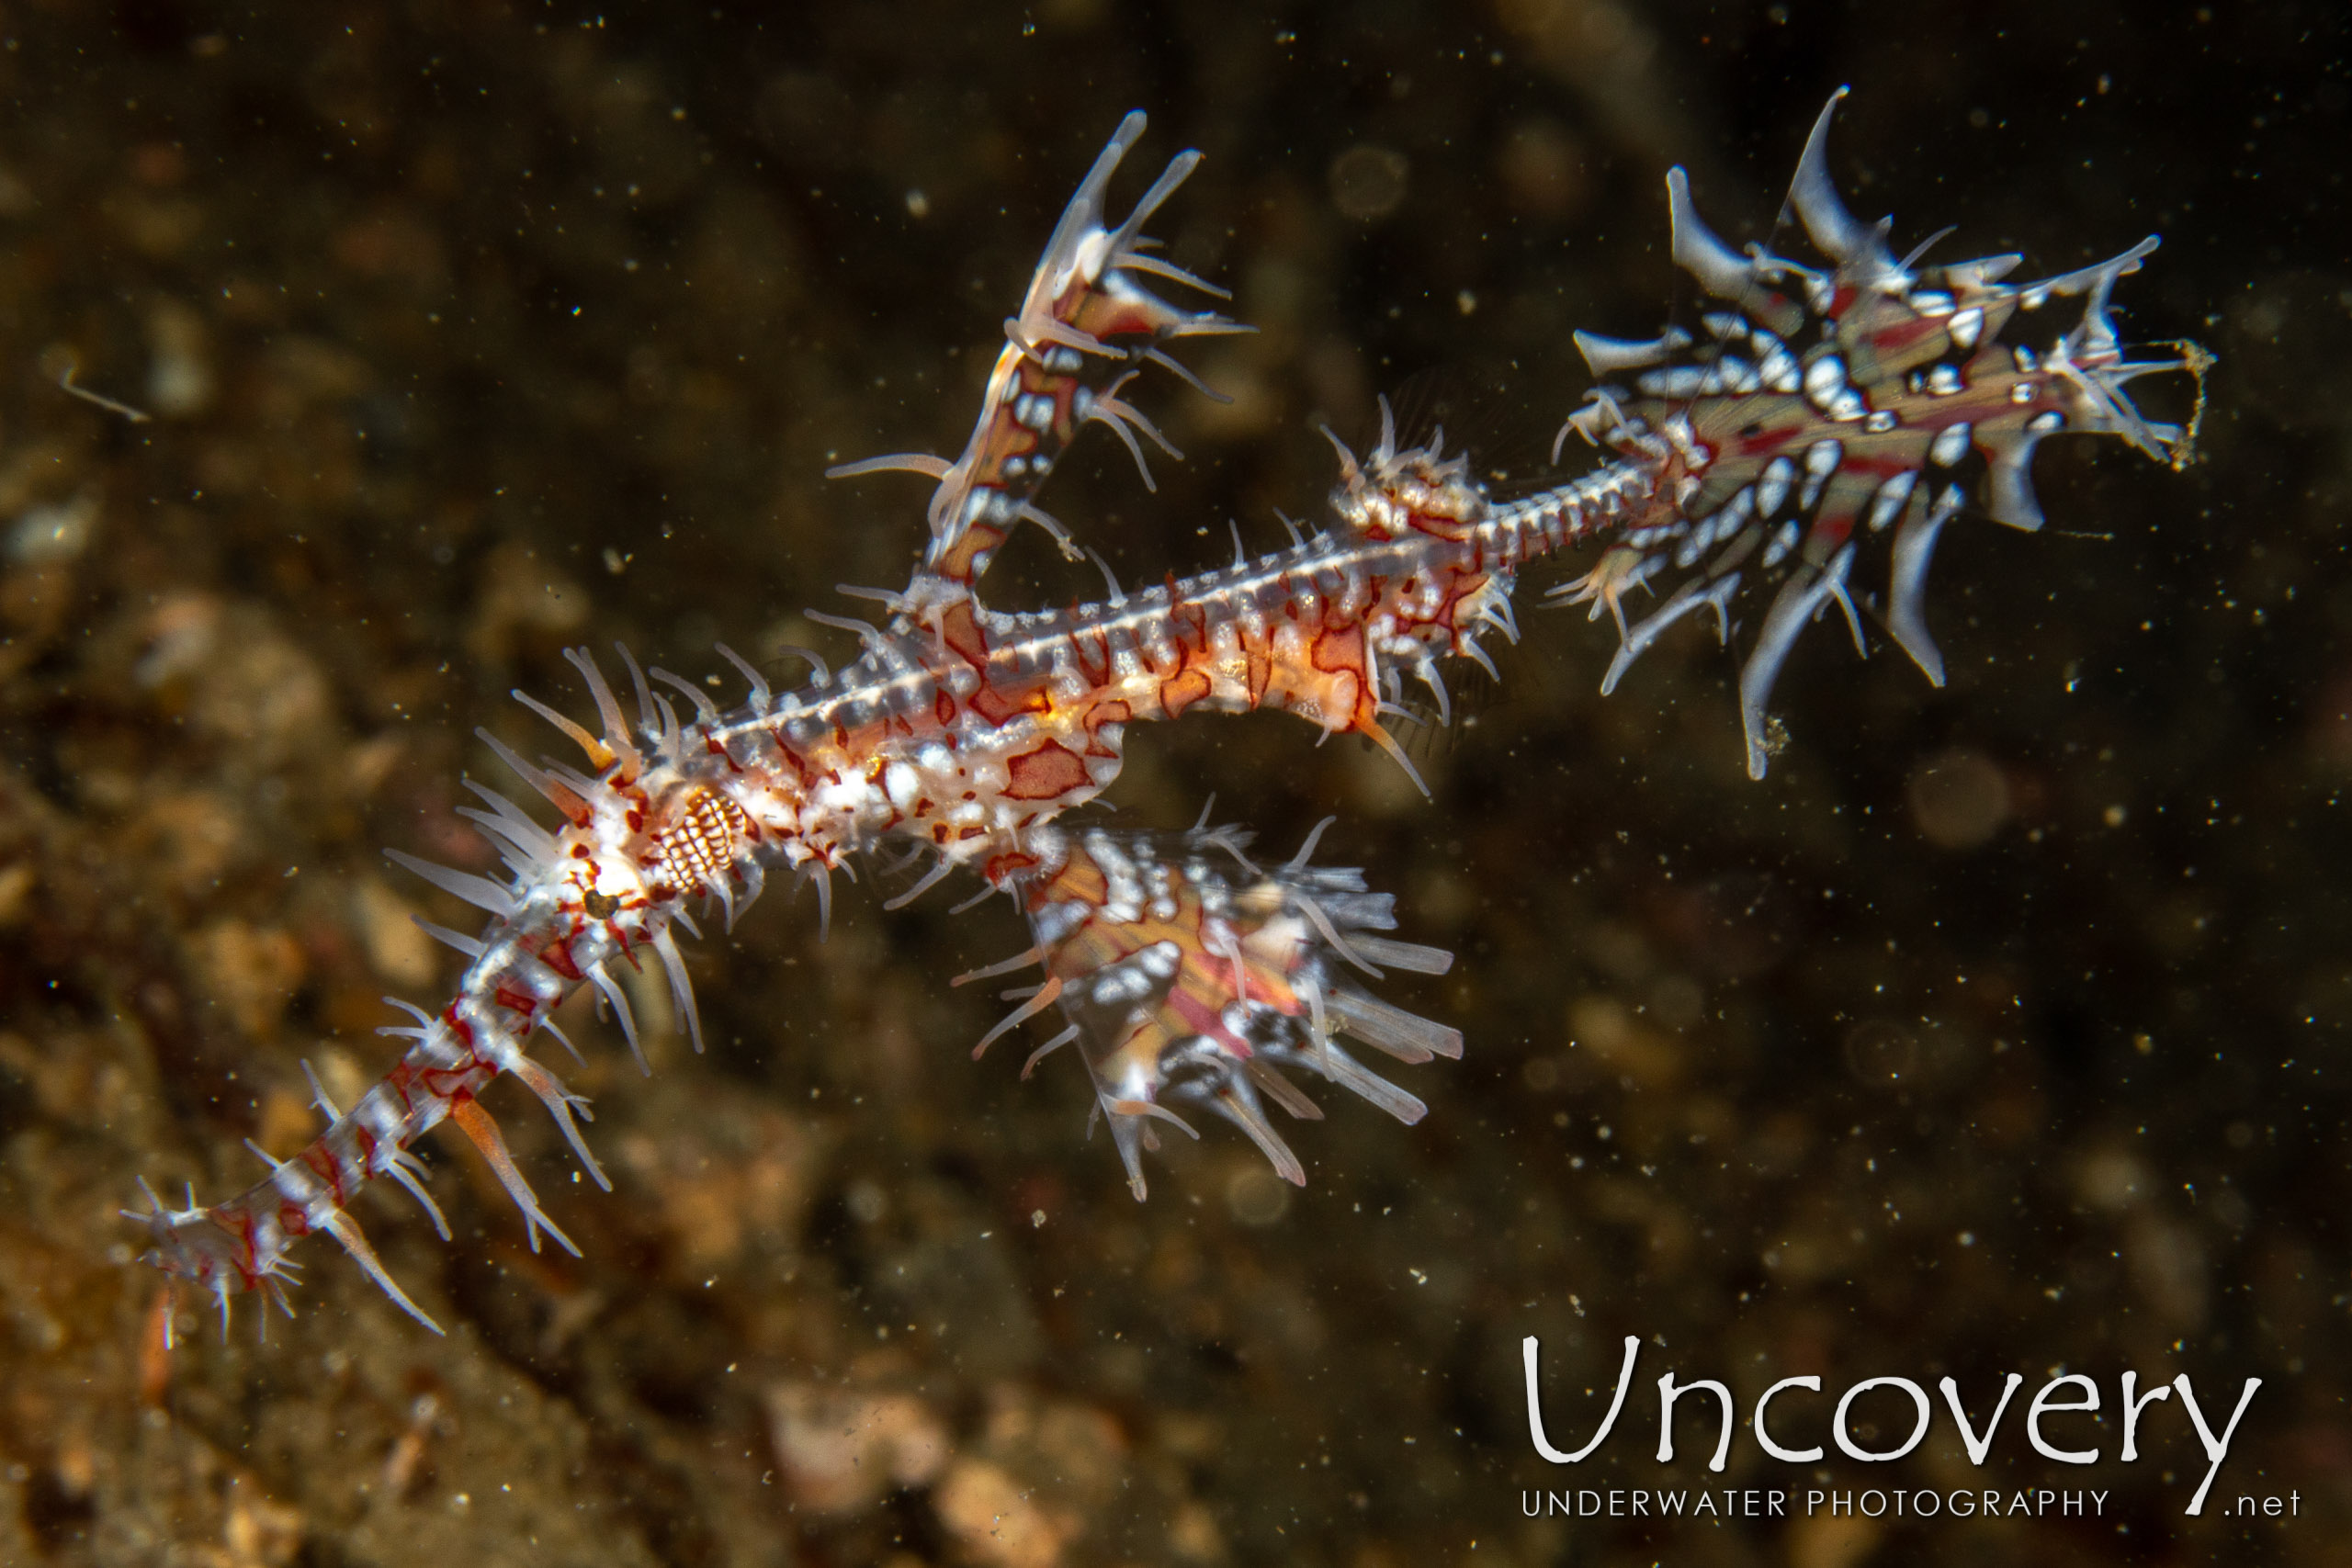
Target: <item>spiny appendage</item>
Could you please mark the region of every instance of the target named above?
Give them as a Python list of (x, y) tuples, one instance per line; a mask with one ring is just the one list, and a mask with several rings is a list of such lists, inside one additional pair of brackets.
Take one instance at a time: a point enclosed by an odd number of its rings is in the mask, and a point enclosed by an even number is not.
[[(328, 1128), (294, 1157), (280, 1161), (249, 1141), (247, 1145), (270, 1169), (270, 1176), (224, 1204), (198, 1206), (191, 1188), (185, 1208), (170, 1210), (141, 1179), (149, 1209), (121, 1212), (145, 1227), (153, 1245), (143, 1259), (216, 1299), (225, 1334), (233, 1297), (253, 1291), (291, 1315), (287, 1293), (300, 1272), (288, 1252), (301, 1237), (322, 1230), (333, 1235), (394, 1303), (436, 1334), (440, 1326), (401, 1290), (384, 1269), (347, 1208), (360, 1188), (376, 1176), (390, 1176), (418, 1200), (446, 1240), (450, 1235), (446, 1220), (420, 1182), (424, 1168), (407, 1149), (425, 1131), (452, 1116), (511, 1172), (497, 1129), (471, 1100), (496, 1071), (485, 1058), (458, 1045), (444, 1023), (419, 1014), (418, 1042), (391, 1074), (368, 1090), (347, 1116), (337, 1111), (312, 1074), (313, 1101), (328, 1119)], [(570, 1247), (524, 1189), (526, 1217), (547, 1229)], [(557, 1087), (567, 1120), (576, 1100)]]
[(1124, 389), (1146, 363), (1160, 365), (1211, 398), (1219, 398), (1161, 346), (1170, 339), (1251, 331), (1210, 311), (1188, 311), (1160, 299), (1137, 281), (1137, 275), (1155, 276), (1224, 299), (1227, 292), (1161, 258), (1140, 228), (1199, 164), (1194, 150), (1178, 153), (1121, 225), (1107, 229), (1104, 204), (1109, 182), (1125, 154), (1143, 134), (1147, 118), (1139, 110), (1126, 116), (1064, 212), (1043, 254), (1018, 314), (1005, 321), (1006, 344), (992, 371), (979, 417), (963, 454), (953, 463), (928, 454), (896, 454), (838, 466), (827, 471), (835, 478), (894, 469), (919, 473), (938, 481), (929, 509), (931, 541), (922, 567), (894, 607), (909, 624), (937, 626), (947, 606), (962, 602), (1016, 523), (1026, 520), (1044, 527), (1073, 559), (1083, 558), (1067, 530), (1031, 499), (1083, 423), (1105, 424), (1128, 447), (1148, 490), (1153, 483), (1137, 433), (1172, 457), (1181, 457), (1150, 420), (1123, 399)]
[(1488, 492), (1474, 477), (1466, 451), (1446, 456), (1442, 426), (1434, 428), (1423, 444), (1399, 448), (1394, 412), (1385, 395), (1378, 400), (1382, 428), (1378, 442), (1363, 461), (1328, 425), (1322, 431), (1336, 451), (1341, 473), (1329, 499), (1334, 514), (1351, 536), (1377, 540), (1394, 539), (1416, 531), (1454, 543), (1469, 539), (1488, 513)]
[[(1447, 453), (1442, 426), (1417, 446), (1400, 446), (1391, 406), (1383, 397), (1379, 441), (1362, 459), (1328, 426), (1323, 431), (1340, 460), (1340, 477), (1329, 498), (1335, 527), (1292, 552), (1260, 564), (1283, 567), (1283, 587), (1295, 600), (1284, 621), (1319, 633), (1305, 655), (1276, 659), (1289, 678), (1279, 683), (1309, 700), (1291, 705), (1333, 730), (1351, 729), (1380, 745), (1426, 795), (1428, 788), (1383, 720), (1394, 716), (1419, 723), (1423, 716), (1408, 705), (1402, 677), (1411, 675), (1424, 686), (1442, 726), (1451, 721), (1451, 704), (1438, 661), (1447, 656), (1468, 659), (1495, 678), (1496, 667), (1478, 639), (1491, 630), (1515, 644), (1520, 635), (1511, 603), (1518, 566), (1544, 548), (1523, 507), (1501, 523), (1464, 452)], [(1334, 595), (1324, 587), (1329, 569), (1337, 568), (1343, 591)], [(1276, 653), (1283, 649), (1283, 622), (1272, 622)], [(1246, 577), (1249, 563), (1237, 552), (1234, 574)], [(1338, 689), (1340, 678), (1352, 682), (1353, 703)]]
[(1319, 1120), (1322, 1112), (1281, 1069), (1317, 1073), (1410, 1124), (1425, 1114), (1421, 1101), (1363, 1068), (1334, 1039), (1343, 1032), (1411, 1064), (1462, 1054), (1460, 1032), (1383, 1003), (1343, 977), (1343, 964), (1378, 978), (1385, 968), (1443, 975), (1451, 953), (1373, 934), (1395, 929), (1392, 896), (1367, 892), (1361, 871), (1307, 863), (1327, 820), (1288, 863), (1262, 867), (1247, 855), (1250, 835), (1234, 826), (1169, 833), (1094, 829), (1038, 834), (1046, 863), (1017, 886), (1036, 944), (1006, 963), (961, 977), (974, 980), (1042, 963), (1047, 979), (979, 1042), (978, 1051), (1056, 1002), (1068, 1026), (1030, 1055), (1023, 1076), (1054, 1049), (1076, 1040), (1138, 1201), (1147, 1194), (1140, 1151), (1157, 1146), (1153, 1122), (1167, 1122), (1196, 1136), (1176, 1108), (1205, 1108), (1240, 1127), (1286, 1180), (1304, 1185), (1305, 1169), (1265, 1115), (1267, 1100), (1301, 1120)]
[[(1675, 621), (1705, 608), (1727, 642), (1744, 585), (1777, 581), (1739, 682), (1751, 775), (1766, 771), (1769, 694), (1800, 631), (1833, 607), (1867, 652), (1850, 583), (1858, 550), (1891, 530), (1883, 616), (1888, 632), (1939, 685), (1944, 671), (1921, 610), (1924, 579), (1939, 530), (1964, 507), (1982, 467), (1987, 514), (2021, 530), (2041, 525), (2028, 475), (2036, 443), (2052, 433), (2109, 434), (2177, 466), (2189, 457), (2194, 430), (2143, 418), (2125, 389), (2142, 375), (2184, 371), (2200, 381), (2211, 357), (2192, 344), (2157, 360), (2128, 360), (2108, 318), (2110, 289), (2157, 246), (2154, 236), (2098, 265), (2022, 286), (2000, 282), (2021, 258), (2007, 254), (1920, 267), (1918, 251), (1898, 262), (1886, 245), (1892, 220), (1864, 224), (1845, 209), (1827, 175), (1825, 143), (1841, 88), (1815, 125), (1791, 187), (1790, 205), (1830, 268), (1815, 269), (1756, 248), (1735, 253), (1698, 219), (1682, 170), (1668, 174), (1673, 256), (1708, 293), (1734, 307), (1705, 313), (1700, 340), (1675, 329), (1643, 343), (1577, 335), (1596, 377), (1631, 373), (1631, 387), (1599, 386), (1566, 427), (1657, 468), (1659, 505), (1630, 512), (1611, 548), (1587, 576), (1555, 592), (1616, 617), (1622, 641), (1603, 692)], [(2085, 299), (2081, 320), (2046, 350), (1999, 341), (2014, 317), (2061, 295)], [(1680, 580), (1645, 618), (1627, 621), (1626, 597), (1679, 572)]]
[(418, 922), (470, 960), (451, 1001), (436, 1015), (390, 998), (413, 1021), (378, 1031), (411, 1042), (401, 1059), (346, 1112), (338, 1112), (313, 1074), (311, 1089), (329, 1126), (296, 1156), (279, 1161), (254, 1145), (270, 1176), (224, 1204), (170, 1209), (148, 1190), (149, 1209), (124, 1213), (145, 1227), (153, 1244), (146, 1260), (216, 1298), (225, 1325), (232, 1298), (252, 1291), (290, 1312), (285, 1292), (298, 1268), (287, 1255), (299, 1239), (321, 1229), (333, 1235), (397, 1304), (437, 1333), (440, 1326), (390, 1279), (347, 1210), (367, 1182), (388, 1175), (415, 1198), (446, 1240), (449, 1225), (420, 1182), (425, 1168), (408, 1150), (444, 1120), (463, 1131), (522, 1213), (534, 1252), (542, 1230), (576, 1256), (578, 1249), (546, 1213), (479, 1097), (503, 1073), (519, 1078), (547, 1110), (592, 1178), (610, 1190), (578, 1126), (589, 1105), (523, 1047), (542, 1028), (572, 1049), (550, 1020), (553, 1010), (583, 983), (593, 983), (618, 1016), (640, 1066), (646, 1062), (632, 1016), (609, 965), (652, 948), (699, 1051), (702, 1039), (693, 993), (669, 922), (686, 919), (680, 897), (700, 891), (727, 905), (758, 891), (750, 826), (740, 809), (710, 789), (683, 783), (648, 794), (700, 749), (695, 733), (637, 675), (640, 731), (630, 734), (611, 691), (583, 650), (572, 650), (605, 727), (597, 734), (531, 702), (582, 747), (597, 772), (594, 777), (550, 759), (533, 765), (484, 732), (491, 748), (563, 813), (566, 826), (551, 833), (505, 796), (468, 780), (487, 808), (460, 808), (503, 860), (505, 878), (472, 875), (390, 851), (390, 858), (488, 915), (479, 937)]

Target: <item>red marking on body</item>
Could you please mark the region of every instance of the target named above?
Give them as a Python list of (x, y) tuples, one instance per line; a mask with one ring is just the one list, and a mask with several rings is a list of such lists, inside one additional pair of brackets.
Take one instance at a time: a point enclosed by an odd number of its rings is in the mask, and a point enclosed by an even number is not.
[(1271, 656), (1262, 650), (1254, 649), (1249, 651), (1246, 674), (1246, 682), (1249, 703), (1253, 707), (1260, 705), (1271, 685), (1272, 675), (1272, 661)]
[[(1069, 645), (1081, 673), (1090, 683), (1097, 685), (1106, 684), (1111, 676), (1113, 659), (1106, 632), (1097, 632), (1091, 638), (1074, 635), (1069, 639)], [(1088, 644), (1091, 639), (1100, 667), (1089, 663)]]
[(576, 828), (587, 828), (593, 820), (593, 813), (587, 803), (574, 792), (560, 782), (550, 779), (546, 783), (546, 792), (554, 807)]
[(1159, 684), (1159, 698), (1165, 716), (1171, 719), (1181, 717), (1187, 708), (1208, 696), (1213, 684), (1205, 673), (1196, 669), (1188, 668)]
[(991, 687), (985, 685), (967, 702), (969, 709), (992, 725), (1000, 728), (1014, 716), (1023, 713), (1043, 713), (1050, 710), (1050, 699), (1043, 689), (1034, 689), (1016, 700), (1004, 696)]
[(396, 1064), (379, 1081), (401, 1099), (403, 1121), (413, 1118), (415, 1100), (410, 1091), (410, 1084), (417, 1075), (417, 1068), (405, 1058)]
[(936, 693), (934, 700), (934, 720), (943, 729), (953, 724), (956, 710), (954, 699), (943, 685)]
[[(1049, 428), (1057, 442), (1065, 446), (1075, 439), (1079, 421), (1075, 417), (1075, 398), (1080, 389), (1080, 383), (1073, 377), (1058, 376), (1050, 378), (1050, 385), (1039, 388), (1053, 399), (1054, 415)], [(1032, 451), (1043, 448), (1045, 444), (1042, 437), (1033, 444)]]
[(989, 858), (983, 864), (983, 874), (993, 885), (1002, 886), (1008, 879), (1039, 864), (1037, 857), (1023, 852), (1010, 852)]
[(321, 1143), (314, 1143), (302, 1151), (299, 1158), (325, 1184), (337, 1208), (345, 1206), (349, 1199), (343, 1183), (341, 1165)]
[(575, 983), (582, 982), (586, 977), (572, 957), (571, 951), (571, 939), (566, 935), (551, 939), (537, 956), (563, 977)]
[(1772, 452), (1784, 448), (1811, 428), (1811, 424), (1800, 423), (1738, 436), (1738, 454), (1745, 457)]
[(436, 1099), (450, 1105), (467, 1092), (465, 1084), (466, 1067), (452, 1068), (426, 1068), (419, 1076), (423, 1088)]
[(1847, 457), (1842, 466), (1842, 472), (1858, 477), (1883, 479), (1903, 472), (1916, 470), (1920, 465), (1917, 461), (1891, 457), (1880, 457), (1856, 454)]
[(1363, 631), (1360, 625), (1339, 630), (1328, 630), (1315, 639), (1311, 661), (1317, 671), (1354, 677), (1357, 712), (1351, 716), (1355, 723), (1368, 726), (1373, 716), (1361, 711), (1363, 696), (1369, 686), (1363, 678), (1367, 667)]
[(1180, 646), (1183, 640), (1182, 626), (1189, 619), (1193, 634), (1197, 640), (1198, 651), (1204, 654), (1209, 651), (1210, 638), (1207, 610), (1204, 606), (1195, 604), (1186, 604), (1171, 609), (1170, 615), (1170, 626), (1178, 628), (1177, 634)]
[(778, 727), (770, 731), (771, 738), (775, 743), (782, 760), (792, 772), (796, 780), (804, 791), (811, 786), (813, 775), (811, 766), (798, 752), (786, 743), (782, 728)]
[(232, 1265), (243, 1275), (247, 1290), (256, 1287), (259, 1276), (254, 1266), (255, 1252), (254, 1242), (254, 1216), (239, 1208), (224, 1205), (208, 1211), (209, 1215), (218, 1226), (232, 1236), (235, 1244)]
[(1874, 348), (1898, 351), (1909, 348), (1926, 338), (1945, 332), (1947, 318), (1912, 317), (1876, 330), (1870, 334), (1870, 342)]
[(1250, 1043), (1226, 1026), (1216, 1010), (1209, 1007), (1180, 987), (1171, 988), (1166, 1004), (1192, 1032), (1214, 1038), (1229, 1053), (1244, 1060), (1253, 1056), (1255, 1053)]
[(1049, 739), (1029, 751), (1012, 758), (1008, 763), (1009, 779), (1003, 795), (1015, 800), (1052, 800), (1088, 787), (1091, 781), (1079, 755), (1058, 742)]
[(1020, 711), (989, 687), (983, 686), (967, 701), (971, 711), (993, 726), (1001, 727)]
[(1487, 579), (1468, 574), (1457, 574), (1443, 587), (1440, 606), (1428, 624), (1442, 625), (1447, 630), (1459, 634), (1460, 629), (1459, 612), (1469, 597), (1482, 588)]
[(503, 981), (494, 990), (494, 999), (498, 1005), (518, 1014), (527, 1022), (537, 1011), (537, 1001), (535, 997)]
[(1110, 700), (1094, 705), (1088, 712), (1085, 722), (1091, 743), (1088, 754), (1115, 758), (1119, 753), (1100, 742), (1097, 733), (1103, 726), (1115, 723), (1124, 725), (1133, 717), (1132, 705), (1122, 700)]
[[(1155, 660), (1153, 649), (1154, 638), (1138, 637), (1133, 639), (1133, 651), (1146, 673), (1155, 676), (1160, 675), (1160, 667)], [(1170, 650), (1178, 665), (1182, 664), (1182, 655), (1181, 649)]]

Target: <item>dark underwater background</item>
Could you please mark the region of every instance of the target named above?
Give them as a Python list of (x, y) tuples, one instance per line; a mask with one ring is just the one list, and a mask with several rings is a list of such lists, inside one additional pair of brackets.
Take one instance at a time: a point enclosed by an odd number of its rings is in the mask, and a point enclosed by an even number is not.
[[(1887, 1564), (2352, 1562), (2352, 1267), (2345, 1230), (2352, 784), (2352, 292), (2345, 13), (2335, 5), (1123, 5), (593, 7), (516, 4), (83, 5), (0, 5), (0, 1558), (11, 1563), (382, 1564)], [(1432, 802), (1370, 747), (1272, 716), (1136, 730), (1114, 802), (1140, 826), (1238, 819), (1283, 853), (1332, 813), (1321, 852), (1398, 895), (1404, 938), (1457, 950), (1453, 974), (1385, 992), (1466, 1032), (1467, 1058), (1396, 1074), (1432, 1111), (1413, 1129), (1325, 1091), (1295, 1193), (1229, 1129), (1164, 1153), (1138, 1207), (1067, 1057), (1018, 1083), (1019, 1038), (967, 1057), (1004, 1003), (947, 979), (1028, 942), (1001, 899), (951, 916), (968, 882), (888, 915), (888, 875), (841, 891), (830, 941), (784, 886), (690, 958), (713, 1048), (696, 1059), (655, 1000), (650, 1081), (584, 1006), (570, 1014), (616, 1195), (587, 1187), (526, 1095), (492, 1096), (526, 1171), (586, 1257), (529, 1254), (516, 1216), (469, 1150), (428, 1143), (453, 1247), (397, 1195), (356, 1206), (392, 1273), (453, 1331), (432, 1338), (317, 1242), (296, 1319), (220, 1338), (193, 1301), (174, 1358), (142, 1347), (159, 1278), (132, 1265), (134, 1177), (220, 1199), (311, 1134), (302, 1060), (346, 1096), (392, 1061), (384, 991), (433, 1006), (458, 966), (406, 919), (467, 920), (380, 849), (479, 866), (459, 780), (498, 773), (474, 727), (555, 750), (508, 689), (581, 706), (563, 647), (614, 642), (695, 676), (804, 640), (844, 656), (834, 585), (902, 582), (923, 528), (918, 480), (823, 481), (830, 461), (963, 442), (985, 371), (1061, 204), (1126, 109), (1151, 114), (1114, 210), (1182, 146), (1207, 159), (1153, 228), (1261, 331), (1189, 354), (1227, 406), (1156, 376), (1137, 397), (1186, 455), (1147, 493), (1113, 440), (1088, 440), (1045, 498), (1128, 581), (1204, 568), (1319, 509), (1333, 467), (1316, 423), (1365, 439), (1381, 393), (1525, 484), (1587, 384), (1570, 329), (1643, 336), (1698, 308), (1666, 256), (1665, 169), (1679, 162), (1727, 239), (1767, 240), (1807, 127), (1845, 83), (1830, 165), (1855, 209), (1947, 257), (2015, 249), (2041, 276), (2165, 236), (2117, 297), (2123, 334), (2215, 352), (2198, 463), (2177, 474), (2104, 440), (2045, 445), (2039, 536), (1967, 516), (1946, 534), (1928, 604), (1952, 679), (1934, 691), (1871, 624), (1868, 663), (1833, 624), (1804, 638), (1777, 694), (1788, 742), (1761, 784), (1744, 776), (1731, 660), (1694, 620), (1600, 699), (1614, 631), (1521, 594), (1523, 638), (1414, 751)], [(1754, 1396), (1781, 1377), (1958, 1379), (1979, 1419), (2007, 1371), (2027, 1379), (1981, 1471), (1945, 1419), (1902, 1461), (1781, 1464), (1740, 1429), (1720, 1478), (1694, 1404), (1657, 1464), (1654, 1379), (1668, 1369)], [(2091, 1518), (1527, 1519), (1543, 1489), (1699, 1487), (2098, 1490)], [(2190, 1376), (2213, 1419), (2263, 1379), (2201, 1517), (2183, 1516), (2207, 1465), (2176, 1401), (2151, 1409), (2137, 1463), (2118, 1462), (2120, 1375)], [(1617, 1435), (1572, 1472), (1531, 1447), (1520, 1356), (1539, 1337), (1555, 1442), (1581, 1445), (1629, 1334), (1645, 1356)], [(2104, 1409), (2050, 1425), (2102, 1462), (2055, 1465), (2026, 1446), (2024, 1403), (2060, 1371), (2098, 1379)], [(1032, 536), (989, 580), (1004, 608), (1099, 592)], [(1883, 1391), (1855, 1406), (1857, 1435), (1891, 1446), (1909, 1403)], [(1782, 1441), (1824, 1441), (1829, 1401), (1792, 1396)]]

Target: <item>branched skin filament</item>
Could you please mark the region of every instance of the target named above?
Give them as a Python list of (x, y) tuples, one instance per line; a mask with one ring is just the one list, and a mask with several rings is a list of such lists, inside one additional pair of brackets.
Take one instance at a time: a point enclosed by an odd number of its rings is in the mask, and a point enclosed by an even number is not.
[[(978, 1048), (1054, 1007), (1066, 1023), (1024, 1066), (1076, 1043), (1136, 1198), (1158, 1127), (1204, 1111), (1234, 1123), (1291, 1182), (1306, 1172), (1266, 1112), (1322, 1117), (1291, 1074), (1323, 1077), (1410, 1123), (1422, 1102), (1360, 1065), (1341, 1037), (1411, 1064), (1462, 1054), (1460, 1033), (1378, 1000), (1360, 982), (1395, 969), (1442, 975), (1452, 955), (1394, 938), (1394, 904), (1353, 870), (1310, 863), (1322, 828), (1288, 861), (1261, 863), (1242, 829), (1069, 829), (1057, 820), (1114, 781), (1130, 724), (1265, 708), (1371, 739), (1412, 771), (1383, 721), (1408, 714), (1405, 676), (1448, 718), (1442, 660), (1487, 660), (1481, 636), (1518, 637), (1510, 596), (1524, 567), (1590, 542), (1605, 547), (1586, 573), (1552, 592), (1614, 616), (1622, 637), (1604, 691), (1676, 620), (1704, 606), (1724, 638), (1763, 601), (1740, 677), (1751, 773), (1763, 775), (1768, 696), (1797, 634), (1834, 606), (1866, 648), (1853, 590), (1864, 554), (1884, 555), (1886, 630), (1939, 683), (1920, 598), (1935, 539), (1968, 503), (1971, 457), (1983, 457), (1988, 513), (2017, 528), (2040, 525), (2026, 473), (2035, 442), (2053, 432), (2118, 434), (2153, 456), (2185, 461), (2193, 433), (2141, 418), (2125, 389), (2142, 374), (2204, 369), (2204, 355), (2130, 362), (2107, 321), (2109, 293), (2154, 246), (2153, 238), (2102, 265), (2022, 287), (2002, 285), (2014, 256), (1915, 268), (1840, 205), (1826, 172), (1826, 109), (1801, 158), (1792, 198), (1827, 269), (1729, 249), (1700, 223), (1679, 170), (1668, 177), (1676, 258), (1719, 301), (1700, 341), (1675, 331), (1645, 343), (1577, 337), (1601, 385), (1566, 425), (1614, 455), (1583, 477), (1511, 501), (1491, 498), (1441, 435), (1402, 447), (1391, 425), (1362, 458), (1343, 447), (1326, 526), (1284, 551), (1058, 611), (1005, 614), (981, 604), (978, 581), (1016, 523), (1035, 523), (1077, 557), (1070, 532), (1034, 498), (1083, 424), (1105, 424), (1149, 480), (1146, 443), (1174, 450), (1125, 393), (1147, 366), (1194, 379), (1167, 350), (1183, 338), (1248, 330), (1158, 298), (1140, 279), (1220, 293), (1156, 255), (1139, 228), (1198, 162), (1181, 153), (1120, 225), (1108, 225), (1103, 195), (1145, 120), (1127, 116), (1058, 223), (992, 374), (978, 422), (957, 459), (899, 454), (835, 468), (837, 478), (895, 469), (931, 479), (930, 543), (920, 567), (879, 626), (852, 620), (861, 656), (781, 694), (729, 652), (752, 689), (727, 712), (693, 682), (620, 654), (635, 720), (586, 650), (571, 650), (600, 721), (594, 730), (516, 694), (582, 748), (589, 768), (529, 761), (482, 737), (561, 819), (554, 829), (494, 791), (465, 811), (504, 860), (503, 880), (392, 858), (487, 915), (478, 937), (427, 927), (470, 960), (447, 1005), (385, 1031), (410, 1042), (402, 1059), (345, 1113), (313, 1085), (326, 1131), (226, 1203), (139, 1211), (155, 1264), (229, 1304), (248, 1291), (284, 1305), (295, 1241), (326, 1230), (404, 1310), (439, 1330), (380, 1266), (346, 1207), (372, 1178), (399, 1180), (448, 1235), (409, 1147), (445, 1120), (469, 1135), (520, 1208), (534, 1249), (542, 1229), (567, 1249), (478, 1099), (498, 1075), (514, 1074), (541, 1100), (594, 1179), (609, 1188), (579, 1129), (588, 1106), (525, 1048), (580, 986), (595, 986), (644, 1062), (615, 963), (659, 962), (698, 1051), (702, 1032), (675, 930), (699, 935), (689, 902), (732, 925), (775, 869), (814, 881), (827, 919), (833, 870), (892, 843), (931, 851), (933, 863), (894, 908), (961, 867), (1014, 897), (1035, 945), (963, 981), (1040, 966), (1046, 977)], [(2063, 295), (2084, 299), (2081, 320), (2043, 350), (1999, 339), (2013, 319)], [(1636, 587), (1661, 594), (1645, 618), (1627, 618)]]

